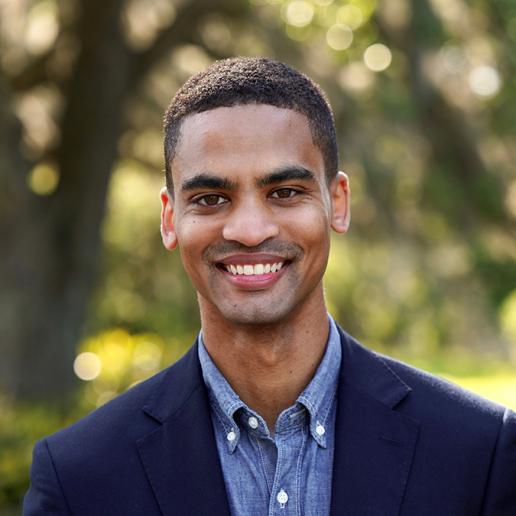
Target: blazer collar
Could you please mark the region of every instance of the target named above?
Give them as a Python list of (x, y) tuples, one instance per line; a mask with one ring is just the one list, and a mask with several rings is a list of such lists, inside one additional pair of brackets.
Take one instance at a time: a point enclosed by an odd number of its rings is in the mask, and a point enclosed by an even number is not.
[(161, 373), (162, 377), (161, 381), (156, 387), (146, 401), (143, 407), (143, 411), (160, 423), (164, 423), (169, 418), (178, 412), (188, 400), (193, 393), (204, 386), (202, 375), (202, 371), (198, 359), (197, 340), (182, 358)]
[(395, 408), (412, 390), (388, 365), (382, 356), (364, 347), (339, 327), (339, 332), (343, 349), (341, 373), (341, 387), (349, 385), (390, 408)]
[(419, 423), (394, 409), (411, 393), (410, 387), (404, 383), (380, 356), (362, 346), (340, 329), (343, 352), (341, 375), (338, 389), (335, 445), (332, 487), (331, 514), (370, 515), (381, 514), (385, 516), (398, 515), (408, 480), (419, 428)]
[[(387, 516), (398, 514), (407, 482), (420, 424), (395, 409), (412, 390), (402, 381), (380, 356), (362, 346), (339, 328), (342, 347), (342, 362), (337, 396), (338, 400), (332, 488), (331, 514), (382, 514)], [(196, 342), (183, 358), (164, 372), (161, 381), (142, 409), (159, 424), (155, 430), (137, 441), (137, 446), (148, 478), (163, 514), (196, 514), (229, 515), (229, 510), (224, 481), (214, 437), (207, 392), (202, 377)]]
[(193, 514), (230, 515), (225, 487), (213, 430), (207, 393), (202, 378), (196, 343), (182, 359), (165, 371), (161, 383), (147, 400), (143, 410), (160, 424), (157, 428), (137, 441), (138, 450), (148, 479), (163, 515)]

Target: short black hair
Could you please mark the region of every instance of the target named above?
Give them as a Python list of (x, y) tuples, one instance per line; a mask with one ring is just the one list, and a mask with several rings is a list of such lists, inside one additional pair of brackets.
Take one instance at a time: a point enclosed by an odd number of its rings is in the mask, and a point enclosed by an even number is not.
[(305, 75), (285, 64), (269, 58), (258, 57), (237, 57), (214, 62), (204, 70), (189, 78), (183, 86), (177, 91), (165, 113), (164, 120), (164, 145), (166, 182), (169, 193), (173, 194), (171, 165), (179, 138), (182, 120), (189, 115), (199, 113), (220, 107), (227, 107), (250, 104), (264, 104), (293, 110), (307, 116), (314, 144), (320, 149), (324, 160), (326, 178), (329, 184), (338, 171), (338, 153), (334, 121), (332, 111), (323, 91), (317, 84)]

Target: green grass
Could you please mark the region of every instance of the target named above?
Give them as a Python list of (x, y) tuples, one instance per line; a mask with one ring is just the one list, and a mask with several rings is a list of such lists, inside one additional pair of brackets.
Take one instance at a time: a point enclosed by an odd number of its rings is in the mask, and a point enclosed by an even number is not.
[(445, 351), (418, 355), (410, 354), (405, 349), (391, 354), (397, 358), (405, 362), (448, 380), (462, 387), (488, 399), (516, 410), (516, 369), (514, 364), (489, 357), (482, 358), (466, 349), (455, 348)]
[(491, 400), (516, 410), (516, 374), (503, 373), (493, 375), (469, 376), (456, 376), (448, 374), (442, 376), (445, 378), (465, 388)]

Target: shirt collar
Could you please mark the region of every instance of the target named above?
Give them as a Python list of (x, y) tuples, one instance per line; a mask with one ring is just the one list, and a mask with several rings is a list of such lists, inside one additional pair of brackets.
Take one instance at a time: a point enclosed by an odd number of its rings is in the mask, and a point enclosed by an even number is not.
[[(331, 316), (328, 316), (329, 322), (329, 335), (324, 355), (313, 378), (298, 398), (296, 404), (286, 410), (289, 416), (299, 412), (300, 406), (306, 408), (309, 415), (308, 422), (311, 436), (321, 446), (326, 448), (327, 438), (326, 428), (328, 417), (336, 391), (341, 361), (341, 350), (340, 339), (336, 325)], [(236, 412), (242, 409), (248, 414), (253, 415), (262, 420), (260, 416), (250, 409), (238, 396), (218, 369), (209, 355), (204, 345), (201, 330), (198, 340), (198, 352), (204, 380), (208, 390), (211, 407), (226, 433), (229, 451), (234, 452), (240, 437), (240, 432), (237, 422)]]
[(341, 361), (341, 357), (342, 353), (339, 334), (335, 323), (332, 317), (328, 315), (329, 321), (329, 335), (325, 353), (320, 363), (314, 376), (308, 385), (298, 398), (298, 402), (305, 406), (310, 415), (310, 432), (315, 441), (322, 447), (326, 447), (327, 437), (326, 429), (328, 425), (328, 416), (336, 393)]
[(219, 370), (209, 355), (204, 344), (201, 331), (198, 338), (198, 353), (204, 381), (206, 385), (212, 409), (223, 427), (227, 437), (228, 448), (230, 452), (233, 452), (237, 445), (240, 437), (239, 429), (236, 420), (235, 413), (241, 408), (246, 408), (245, 403), (240, 399)]

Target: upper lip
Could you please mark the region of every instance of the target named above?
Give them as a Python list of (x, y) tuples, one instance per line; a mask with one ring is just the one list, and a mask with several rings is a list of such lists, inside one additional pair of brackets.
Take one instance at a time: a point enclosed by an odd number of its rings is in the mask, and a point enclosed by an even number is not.
[(216, 262), (226, 265), (248, 265), (265, 264), (270, 263), (270, 264), (282, 262), (286, 261), (287, 259), (283, 257), (276, 255), (260, 253), (251, 253), (247, 254), (246, 253), (242, 254), (237, 254), (229, 256)]

